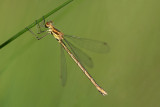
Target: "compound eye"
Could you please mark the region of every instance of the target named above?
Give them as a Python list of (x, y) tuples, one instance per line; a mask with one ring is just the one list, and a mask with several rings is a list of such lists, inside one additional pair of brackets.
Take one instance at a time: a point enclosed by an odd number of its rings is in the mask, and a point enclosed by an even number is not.
[(50, 25), (50, 22), (46, 22), (45, 26), (47, 29)]

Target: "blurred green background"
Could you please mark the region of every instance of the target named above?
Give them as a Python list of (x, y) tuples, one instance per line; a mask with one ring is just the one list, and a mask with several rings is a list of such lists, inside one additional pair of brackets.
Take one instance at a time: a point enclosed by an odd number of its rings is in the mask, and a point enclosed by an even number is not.
[[(54, 22), (55, 27), (62, 31), (63, 33), (76, 36), (105, 41), (110, 45), (110, 52), (107, 54), (99, 54), (86, 51), (94, 60), (94, 68), (88, 70), (98, 83), (108, 92), (108, 96), (102, 96), (94, 87), (68, 55), (66, 54), (68, 78), (66, 86), (62, 88), (60, 77), (60, 52), (59, 45), (55, 39), (51, 36), (48, 36), (38, 42), (29, 32), (27, 32), (5, 47), (0, 50), (0, 107), (98, 107), (96, 106), (105, 107), (159, 107), (160, 105), (159, 99), (160, 99), (160, 41), (160, 1), (156, 0), (98, 0), (74, 0), (73, 2), (54, 14), (50, 17)], [(67, 0), (1, 0), (0, 7), (0, 11), (1, 15), (0, 20), (0, 44), (2, 43), (27, 26), (45, 14), (66, 1)]]

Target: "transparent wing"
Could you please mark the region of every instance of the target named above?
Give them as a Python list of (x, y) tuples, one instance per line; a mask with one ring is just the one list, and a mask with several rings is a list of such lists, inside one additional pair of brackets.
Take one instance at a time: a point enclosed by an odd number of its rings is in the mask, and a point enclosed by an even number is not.
[(61, 57), (60, 64), (61, 62), (60, 67), (61, 75), (60, 73), (61, 76), (62, 86), (65, 86), (67, 79), (67, 71), (66, 60), (64, 52), (62, 45), (60, 48), (61, 52), (60, 50), (61, 54)]
[(91, 68), (93, 67), (93, 62), (91, 58), (92, 57), (90, 57), (85, 53), (81, 50), (76, 47), (71, 43), (65, 39), (64, 39), (67, 44), (71, 50), (72, 53), (76, 58), (82, 65), (86, 65)]
[(76, 37), (77, 36), (64, 35), (64, 37), (68, 39), (68, 40), (73, 42), (74, 43), (78, 45), (78, 46), (91, 51), (101, 53), (105, 53), (109, 51), (109, 47), (107, 43), (105, 42), (94, 40), (92, 40), (84, 38)]

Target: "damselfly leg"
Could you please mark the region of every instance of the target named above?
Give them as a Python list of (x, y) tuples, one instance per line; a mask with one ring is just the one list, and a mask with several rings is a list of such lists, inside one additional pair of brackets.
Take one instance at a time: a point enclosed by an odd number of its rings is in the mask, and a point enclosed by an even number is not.
[(48, 33), (47, 32), (48, 28), (47, 30), (45, 26), (45, 20), (43, 16), (43, 21), (40, 23), (37, 22), (37, 20), (35, 21), (36, 25), (36, 28), (37, 32), (35, 33), (30, 29), (26, 27), (27, 31), (28, 29), (36, 39), (39, 40), (48, 35), (50, 34)]

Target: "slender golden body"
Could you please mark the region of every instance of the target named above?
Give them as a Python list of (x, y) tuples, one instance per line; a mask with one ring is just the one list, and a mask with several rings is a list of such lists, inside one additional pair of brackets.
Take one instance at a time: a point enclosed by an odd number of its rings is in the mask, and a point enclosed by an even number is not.
[(81, 64), (75, 57), (71, 52), (66, 46), (63, 42), (62, 40), (65, 39), (63, 37), (63, 33), (62, 33), (55, 28), (54, 27), (52, 24), (51, 20), (50, 22), (48, 22), (46, 23), (46, 27), (50, 28), (49, 29), (48, 32), (54, 36), (63, 47), (67, 52), (70, 56), (80, 68), (83, 72), (93, 84), (101, 94), (105, 96), (106, 95), (108, 94), (95, 82), (95, 81), (91, 76)]

